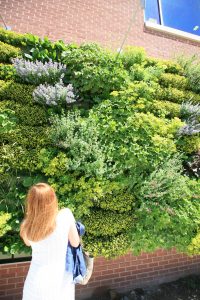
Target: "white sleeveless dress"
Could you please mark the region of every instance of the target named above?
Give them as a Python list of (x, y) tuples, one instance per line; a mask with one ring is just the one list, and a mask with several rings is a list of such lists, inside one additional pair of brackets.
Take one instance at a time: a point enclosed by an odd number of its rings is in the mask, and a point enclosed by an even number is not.
[(56, 220), (56, 227), (53, 233), (43, 240), (36, 242), (30, 241), (32, 249), (32, 259), (28, 273), (25, 281), (22, 300), (75, 300), (75, 286), (73, 282), (72, 274), (66, 272), (65, 267), (66, 254), (68, 241), (68, 235), (70, 226), (75, 220), (73, 215), (70, 209), (66, 208), (59, 211)]

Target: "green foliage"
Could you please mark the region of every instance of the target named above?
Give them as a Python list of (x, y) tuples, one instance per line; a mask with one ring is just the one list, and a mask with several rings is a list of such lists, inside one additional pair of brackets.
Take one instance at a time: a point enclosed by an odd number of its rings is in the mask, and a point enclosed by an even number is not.
[(90, 251), (88, 252), (91, 253), (96, 257), (97, 256), (103, 256), (107, 258), (113, 258), (124, 254), (128, 252), (129, 251), (131, 246), (130, 241), (129, 235), (125, 233), (117, 235), (110, 237), (101, 237), (97, 238), (94, 243), (94, 239), (92, 236), (88, 237), (88, 236), (84, 237), (84, 243), (86, 251)]
[(140, 65), (134, 65), (134, 66), (130, 68), (130, 77), (132, 81), (141, 81), (146, 82), (151, 86), (155, 86), (155, 87), (156, 89), (156, 85), (154, 83), (154, 82), (158, 82), (158, 80), (163, 73), (164, 72), (164, 68), (160, 66), (149, 66), (144, 68), (144, 66)]
[(53, 143), (58, 147), (65, 149), (66, 154), (67, 152), (69, 169), (78, 171), (83, 172), (88, 176), (92, 174), (94, 175), (101, 176), (104, 174), (105, 170), (103, 148), (98, 139), (98, 126), (94, 119), (90, 118), (85, 119), (81, 118), (79, 112), (69, 112), (67, 117), (63, 116), (59, 117), (54, 116), (52, 119), (52, 127), (51, 131)]
[(200, 255), (200, 234), (199, 232), (196, 236), (196, 237), (193, 238), (190, 245), (188, 247), (188, 253), (192, 255)]
[(124, 68), (122, 67), (122, 63), (119, 61), (116, 62), (115, 57), (113, 54), (105, 50), (94, 44), (84, 44), (79, 47), (70, 49), (63, 53), (63, 61), (67, 67), (66, 77), (67, 81), (72, 83), (75, 88), (79, 91), (80, 98), (88, 99), (91, 102), (108, 97), (110, 92), (114, 90), (118, 90), (127, 85), (128, 78), (128, 74)]
[(2, 29), (0, 29), (0, 41), (14, 46), (17, 46), (23, 49), (23, 56), (31, 60), (35, 60), (48, 61), (50, 58), (54, 61), (60, 61), (62, 52), (66, 50), (68, 47), (61, 40), (54, 43), (52, 42), (46, 37), (42, 39), (37, 36), (30, 34), (22, 34)]
[(12, 81), (8, 81), (6, 82), (1, 80), (0, 83), (0, 100), (10, 100), (21, 103), (25, 105), (30, 104), (33, 102), (32, 99), (32, 94), (34, 90), (35, 87), (34, 86), (16, 83)]
[[(149, 113), (146, 114), (134, 112), (134, 105), (131, 105), (127, 102), (133, 103), (135, 97), (123, 97), (128, 94), (126, 92), (115, 95), (112, 101), (105, 101), (93, 110), (93, 117), (98, 121), (99, 126), (101, 142), (105, 147), (105, 154), (107, 166), (107, 176), (113, 178), (122, 174), (130, 174), (138, 181), (138, 177), (143, 172), (149, 171), (160, 161), (164, 160), (167, 156), (176, 152), (175, 138), (177, 130), (184, 124), (177, 118), (171, 120), (161, 119)], [(127, 103), (123, 100), (126, 98)]]
[(184, 75), (184, 70), (180, 64), (176, 62), (172, 61), (156, 59), (157, 58), (147, 58), (146, 65), (147, 66), (153, 66), (158, 65), (164, 67), (166, 73), (176, 74), (182, 76), (180, 75)]
[(109, 211), (99, 210), (92, 210), (90, 214), (87, 216), (82, 218), (83, 223), (86, 227), (87, 234), (95, 237), (98, 236), (113, 236), (129, 229), (130, 229), (131, 225), (133, 225), (133, 217), (127, 213), (121, 213)]
[(48, 108), (33, 101), (34, 86), (16, 83), (15, 74), (11, 65), (0, 65), (0, 113), (1, 130), (0, 163), (0, 211), (10, 213), (10, 219), (6, 221), (6, 226), (10, 226), (10, 230), (2, 236), (0, 241), (6, 253), (14, 253), (27, 250), (19, 238), (19, 226), (23, 217), (24, 201), (27, 190), (32, 184), (39, 182), (48, 182), (55, 190), (59, 200), (59, 207), (69, 207), (74, 212), (76, 219), (80, 219), (86, 225), (86, 234), (83, 238), (85, 248), (95, 256), (100, 255), (111, 257), (123, 254), (132, 248), (134, 252), (149, 251), (162, 247), (167, 249), (173, 247), (185, 252), (198, 253), (196, 249), (200, 224), (199, 181), (190, 180), (183, 173), (178, 153), (182, 152), (183, 161), (189, 160), (188, 156), (200, 148), (200, 140), (198, 135), (181, 137), (178, 133), (185, 124), (180, 117), (185, 121), (192, 116), (198, 119), (198, 105), (200, 96), (192, 92), (183, 68), (178, 63), (147, 58), (143, 49), (128, 47), (120, 54), (112, 53), (95, 44), (66, 45), (61, 41), (53, 43), (46, 38), (44, 39), (28, 34), (23, 35), (0, 30), (0, 41), (20, 47), (22, 56), (32, 61), (38, 60), (44, 62), (50, 60), (67, 65), (63, 80), (65, 85), (72, 83), (79, 97), (75, 108)]
[(18, 48), (12, 46), (8, 44), (4, 43), (0, 41), (0, 62), (2, 62), (7, 63), (12, 61), (10, 59), (21, 55), (21, 50)]
[(177, 145), (178, 149), (179, 149), (184, 152), (188, 154), (194, 153), (198, 151), (200, 148), (200, 139), (199, 135), (195, 135), (197, 136), (183, 136), (177, 140)]
[(190, 91), (183, 91), (175, 88), (169, 87), (167, 88), (159, 88), (157, 91), (157, 95), (158, 99), (161, 99), (170, 101), (181, 104), (183, 102), (187, 101), (191, 101), (195, 103), (199, 103), (200, 101), (200, 95), (194, 93)]
[(178, 89), (183, 90), (187, 89), (189, 87), (188, 84), (188, 79), (183, 76), (182, 76), (175, 74), (166, 73), (162, 74), (159, 81), (162, 86), (166, 87), (170, 87), (170, 86)]
[[(104, 197), (97, 199), (95, 205), (105, 210), (110, 210), (118, 212), (128, 212), (132, 210), (134, 208), (135, 204), (135, 199), (133, 195), (125, 190), (121, 190), (119, 184), (118, 186), (115, 182), (113, 183), (111, 182), (110, 184), (112, 189), (110, 193), (107, 193)], [(116, 189), (117, 187), (117, 191)]]
[(141, 65), (141, 64), (145, 62), (146, 58), (146, 53), (144, 49), (145, 48), (140, 47), (126, 46), (123, 50), (121, 54), (120, 52), (120, 57), (126, 70), (128, 70), (135, 64)]
[(21, 47), (26, 45), (26, 40), (28, 36), (28, 34), (22, 34), (11, 31), (10, 31), (0, 28), (0, 41), (11, 45)]
[(16, 74), (15, 75), (15, 70), (13, 66), (8, 64), (9, 65), (4, 64), (0, 64), (0, 80), (10, 80), (14, 79)]
[(194, 55), (190, 57), (183, 56), (179, 57), (178, 60), (179, 64), (181, 65), (184, 70), (184, 73), (189, 82), (189, 85), (192, 90), (197, 93), (200, 92), (200, 63), (199, 59), (197, 55)]
[(0, 135), (3, 134), (7, 134), (5, 133), (12, 132), (14, 130), (16, 123), (15, 112), (13, 110), (7, 109), (0, 109)]
[(138, 197), (140, 197), (141, 204), (136, 213), (136, 217), (138, 221), (135, 226), (132, 227), (132, 248), (137, 255), (143, 251), (153, 251), (158, 248), (169, 249), (173, 247), (181, 251), (186, 251), (189, 244), (200, 221), (199, 210), (199, 201), (191, 201), (193, 196), (193, 190), (190, 190), (187, 177), (183, 176), (181, 162), (179, 158), (168, 159), (164, 164), (161, 165), (143, 181), (138, 189)]
[(17, 103), (12, 101), (13, 100), (2, 100), (4, 101), (0, 101), (0, 113), (8, 110), (8, 111), (12, 110), (14, 113), (15, 119), (15, 123), (26, 126), (36, 126), (49, 125), (48, 115), (48, 111), (43, 107), (37, 104), (29, 104), (25, 105), (21, 103)]
[(0, 169), (2, 173), (6, 171), (7, 170), (13, 170), (25, 172), (30, 172), (30, 169), (33, 173), (34, 172), (39, 169), (38, 164), (39, 166), (39, 153), (41, 149), (40, 148), (32, 149), (28, 149), (21, 146), (17, 146), (13, 147), (13, 145), (7, 144), (0, 146), (0, 161), (1, 169)]
[(143, 111), (149, 111), (153, 113), (155, 115), (159, 117), (164, 117), (171, 118), (180, 117), (180, 104), (167, 101), (155, 100), (148, 104), (147, 104)]
[(54, 43), (49, 40), (48, 37), (44, 37), (44, 39), (42, 39), (34, 35), (29, 34), (27, 39), (26, 41), (27, 45), (27, 49), (25, 54), (23, 55), (27, 58), (34, 61), (38, 60), (43, 62), (51, 60), (54, 61), (60, 61), (62, 53), (67, 50), (67, 47), (62, 40), (57, 41)]
[(30, 148), (30, 149), (38, 147), (42, 147), (47, 146), (50, 142), (49, 135), (49, 131), (48, 127), (36, 126), (38, 127), (26, 126), (15, 126), (15, 129), (10, 132), (9, 133), (9, 134), (5, 133), (1, 133), (0, 135), (1, 141), (5, 144), (11, 144), (11, 145), (15, 144), (15, 146), (21, 146), (24, 148)]
[(10, 219), (11, 215), (7, 213), (1, 211), (0, 214), (0, 237), (2, 237), (5, 233), (11, 229), (11, 228), (8, 224), (8, 220)]

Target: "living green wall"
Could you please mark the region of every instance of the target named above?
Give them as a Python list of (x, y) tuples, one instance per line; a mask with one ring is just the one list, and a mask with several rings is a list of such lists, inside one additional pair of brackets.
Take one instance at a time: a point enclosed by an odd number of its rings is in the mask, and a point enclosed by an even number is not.
[[(191, 79), (184, 65), (171, 61), (163, 61), (146, 57), (144, 49), (128, 47), (119, 55), (95, 44), (65, 45), (61, 40), (55, 43), (28, 34), (24, 35), (0, 29), (0, 147), (0, 246), (1, 251), (13, 254), (28, 250), (19, 238), (19, 225), (23, 218), (25, 194), (32, 184), (43, 181), (53, 186), (58, 196), (60, 208), (68, 206), (78, 219), (86, 225), (86, 234), (83, 239), (84, 247), (96, 256), (112, 257), (125, 253), (131, 249), (136, 255), (143, 251), (152, 251), (160, 247), (168, 249), (174, 247), (181, 251), (192, 254), (199, 254), (199, 248), (196, 244), (199, 238), (200, 212), (200, 179), (191, 167), (198, 159), (198, 152), (200, 148), (200, 135), (192, 126), (192, 134), (185, 134), (183, 129), (189, 122), (183, 112), (183, 104), (188, 104), (187, 113), (195, 110), (196, 125), (199, 121), (200, 94), (193, 87)], [(14, 57), (43, 62), (53, 61), (62, 63), (66, 68), (63, 79), (64, 85), (72, 84), (76, 95), (76, 102), (66, 105), (59, 103), (55, 106), (50, 106), (34, 101), (33, 93), (37, 86), (32, 82), (27, 83), (16, 71), (12, 61)]]

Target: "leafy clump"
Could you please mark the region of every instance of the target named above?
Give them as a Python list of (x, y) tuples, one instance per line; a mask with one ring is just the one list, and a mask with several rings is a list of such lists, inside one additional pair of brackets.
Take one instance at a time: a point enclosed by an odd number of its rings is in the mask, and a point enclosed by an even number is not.
[(12, 61), (16, 70), (17, 75), (18, 75), (22, 82), (29, 83), (36, 85), (40, 84), (41, 83), (45, 83), (54, 84), (54, 83), (59, 81), (61, 77), (61, 76), (66, 70), (66, 66), (62, 65), (61, 63), (49, 61), (44, 63), (41, 62), (36, 60), (35, 62), (30, 61), (23, 59), (16, 58), (12, 60)]
[(76, 95), (75, 97), (73, 86), (70, 84), (65, 87), (62, 81), (61, 79), (61, 81), (57, 83), (53, 86), (48, 84), (41, 84), (35, 89), (33, 93), (33, 97), (34, 101), (40, 103), (40, 104), (44, 104), (48, 106), (56, 106), (64, 104), (68, 104), (72, 103), (76, 101)]

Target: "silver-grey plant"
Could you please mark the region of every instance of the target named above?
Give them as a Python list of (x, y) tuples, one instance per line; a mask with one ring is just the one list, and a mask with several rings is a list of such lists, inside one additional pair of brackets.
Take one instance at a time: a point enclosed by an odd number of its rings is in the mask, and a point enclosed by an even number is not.
[(35, 89), (33, 93), (33, 97), (36, 102), (50, 106), (55, 106), (64, 104), (68, 104), (72, 103), (76, 101), (76, 96), (75, 96), (72, 84), (65, 86), (64, 85), (61, 79), (60, 82), (57, 83), (53, 86), (46, 83), (45, 84), (41, 84)]
[(198, 104), (194, 104), (191, 102), (183, 102), (180, 109), (180, 114), (181, 116), (184, 120), (186, 124), (178, 130), (178, 135), (191, 135), (198, 134), (200, 131), (200, 125), (199, 121), (200, 113), (200, 105)]
[(57, 82), (63, 77), (66, 70), (66, 66), (62, 64), (57, 62), (52, 62), (50, 59), (49, 61), (44, 63), (36, 60), (35, 62), (29, 61), (22, 58), (13, 58), (12, 61), (16, 70), (17, 75), (19, 76), (22, 81), (28, 83), (36, 85), (47, 82), (48, 83), (53, 84)]
[(188, 102), (183, 102), (181, 105), (180, 109), (180, 113), (181, 117), (183, 117), (185, 119), (192, 117), (193, 118), (198, 118), (200, 115), (200, 104), (194, 104), (194, 103), (190, 101)]

